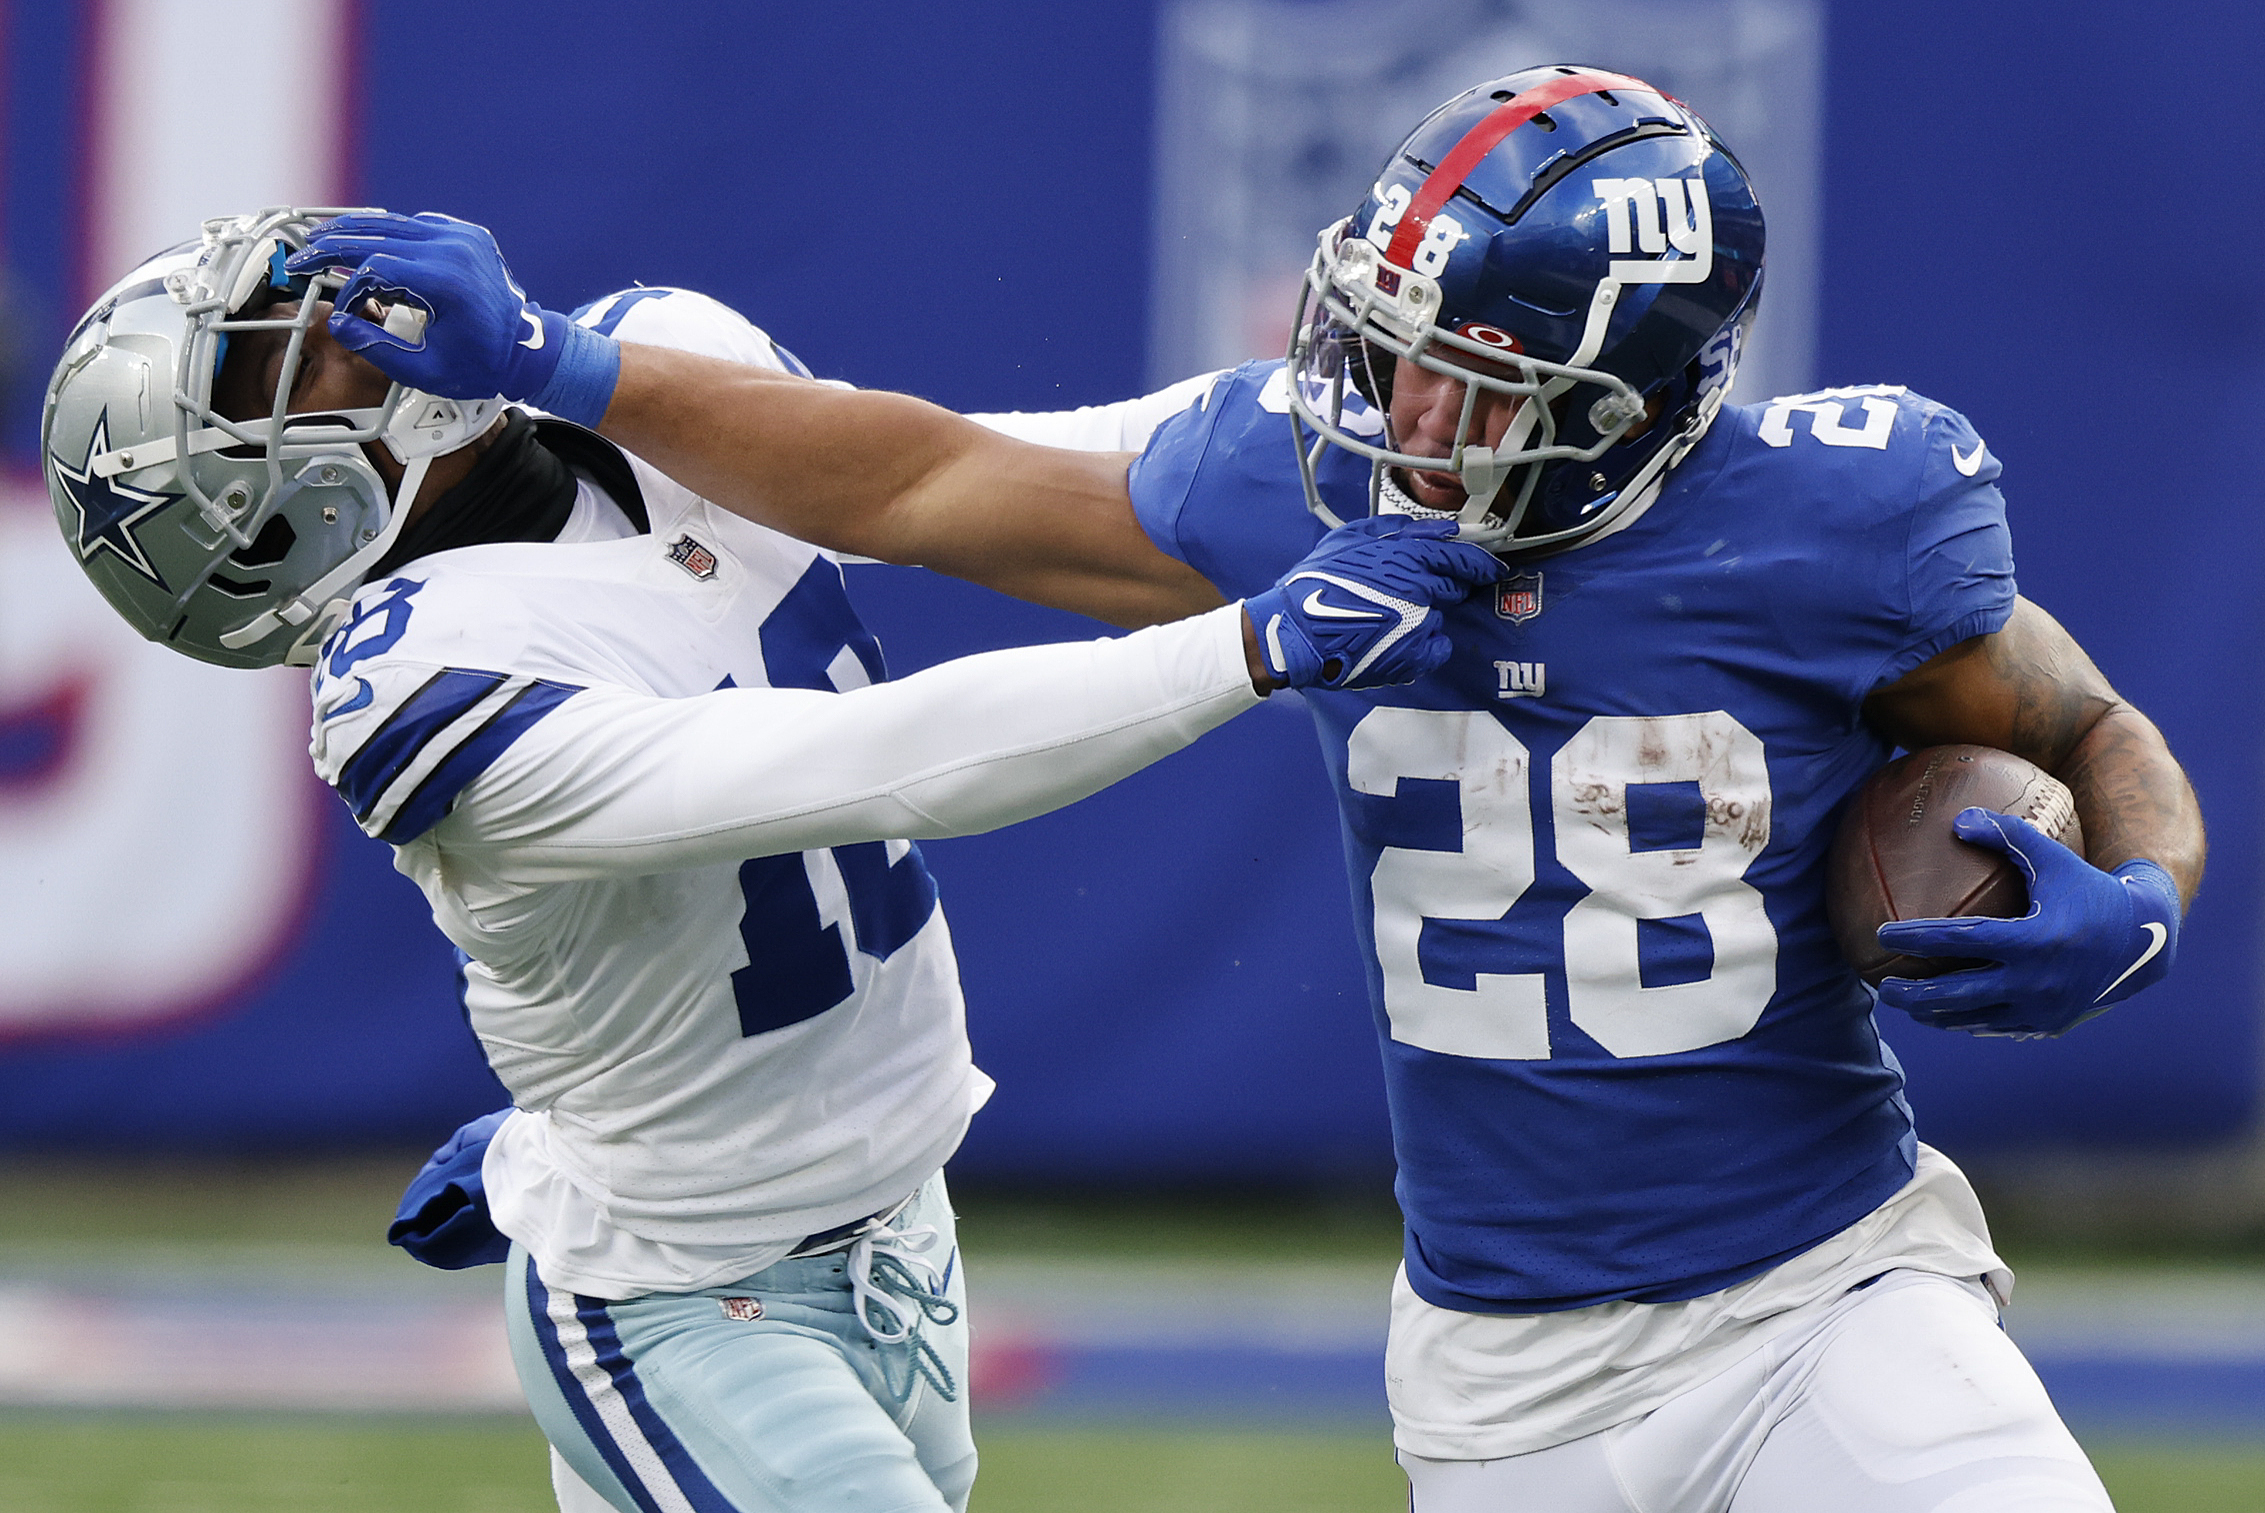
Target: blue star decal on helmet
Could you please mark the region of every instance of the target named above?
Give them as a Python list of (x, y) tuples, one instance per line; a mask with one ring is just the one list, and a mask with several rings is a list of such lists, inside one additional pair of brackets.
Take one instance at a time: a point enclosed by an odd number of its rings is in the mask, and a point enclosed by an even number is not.
[(52, 453), (48, 461), (61, 487), (77, 511), (78, 524), (73, 541), (82, 562), (90, 562), (96, 551), (109, 551), (162, 590), (171, 590), (150, 560), (133, 530), (139, 523), (181, 498), (181, 494), (148, 492), (93, 474), (93, 460), (109, 450), (106, 415), (94, 428), (85, 460), (75, 469)]

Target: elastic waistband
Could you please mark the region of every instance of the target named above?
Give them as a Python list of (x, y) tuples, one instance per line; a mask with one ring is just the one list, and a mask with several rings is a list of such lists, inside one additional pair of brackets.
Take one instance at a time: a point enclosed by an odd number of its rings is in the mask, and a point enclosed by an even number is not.
[(806, 1236), (783, 1260), (804, 1259), (848, 1249), (870, 1228), (890, 1224), (908, 1208), (919, 1194), (918, 1190), (898, 1202), (861, 1218)]

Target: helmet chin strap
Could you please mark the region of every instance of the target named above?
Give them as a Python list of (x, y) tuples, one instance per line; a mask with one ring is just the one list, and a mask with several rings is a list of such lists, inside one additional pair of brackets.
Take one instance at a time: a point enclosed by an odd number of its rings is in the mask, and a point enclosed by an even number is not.
[[(1557, 376), (1544, 384), (1536, 395), (1520, 406), (1500, 444), (1492, 448), (1465, 445), (1461, 450), (1463, 483), (1469, 500), (1460, 513), (1463, 520), (1475, 528), (1497, 523), (1502, 531), (1514, 532), (1521, 522), (1528, 499), (1524, 496), (1515, 502), (1509, 517), (1492, 522), (1497, 495), (1511, 472), (1511, 465), (1496, 461), (1499, 454), (1520, 452), (1548, 413), (1548, 406), (1575, 387), (1575, 379)], [(1597, 281), (1578, 346), (1564, 364), (1569, 368), (1587, 368), (1601, 351), (1621, 289), (1619, 281), (1610, 277)]]
[(1374, 465), (1374, 487), (1377, 511), (1381, 513), (1400, 514), (1419, 519), (1456, 519), (1457, 512), (1424, 505), (1407, 493), (1392, 475), (1392, 469), (1380, 462)]
[(264, 611), (240, 627), (221, 633), (218, 639), (223, 646), (233, 651), (260, 642), (283, 627), (309, 627), (294, 643), (285, 660), (290, 665), (311, 665), (316, 647), (344, 616), (353, 590), (391, 548), (408, 523), (412, 505), (435, 458), (429, 454), (409, 461), (395, 495), (395, 505), (380, 533), (304, 591), (287, 602)]

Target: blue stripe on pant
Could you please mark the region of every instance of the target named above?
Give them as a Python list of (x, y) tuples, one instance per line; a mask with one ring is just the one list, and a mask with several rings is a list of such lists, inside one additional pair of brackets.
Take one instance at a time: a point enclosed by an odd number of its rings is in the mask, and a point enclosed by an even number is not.
[[(555, 1292), (541, 1281), (522, 1249), (512, 1247), (507, 1298), (512, 1346), (523, 1387), (546, 1435), (580, 1479), (625, 1513), (963, 1513), (976, 1467), (964, 1400), (948, 1403), (922, 1384), (903, 1405), (890, 1398), (886, 1379), (904, 1380), (904, 1362), (886, 1362), (852, 1315), (845, 1254), (785, 1262), (725, 1287), (612, 1302)], [(935, 1259), (950, 1264), (948, 1296), (965, 1306), (948, 1203), (939, 1176), (924, 1189), (899, 1225), (931, 1224), (941, 1231)], [(965, 1323), (926, 1331), (958, 1381), (966, 1382)], [(764, 1317), (749, 1321), (730, 1318), (720, 1299), (758, 1298)]]

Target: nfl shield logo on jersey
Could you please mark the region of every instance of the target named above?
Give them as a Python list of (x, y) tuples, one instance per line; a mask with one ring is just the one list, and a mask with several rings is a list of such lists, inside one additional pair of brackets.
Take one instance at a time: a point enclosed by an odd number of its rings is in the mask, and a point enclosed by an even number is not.
[(1542, 608), (1542, 575), (1537, 572), (1520, 572), (1498, 584), (1495, 609), (1498, 616), (1513, 623), (1520, 623), (1538, 616)]
[(713, 578), (718, 562), (716, 555), (689, 535), (684, 533), (668, 549), (670, 560), (681, 566), (695, 578), (703, 581)]
[(760, 1320), (764, 1315), (763, 1306), (758, 1298), (736, 1296), (719, 1299), (725, 1317), (734, 1321), (749, 1322)]

